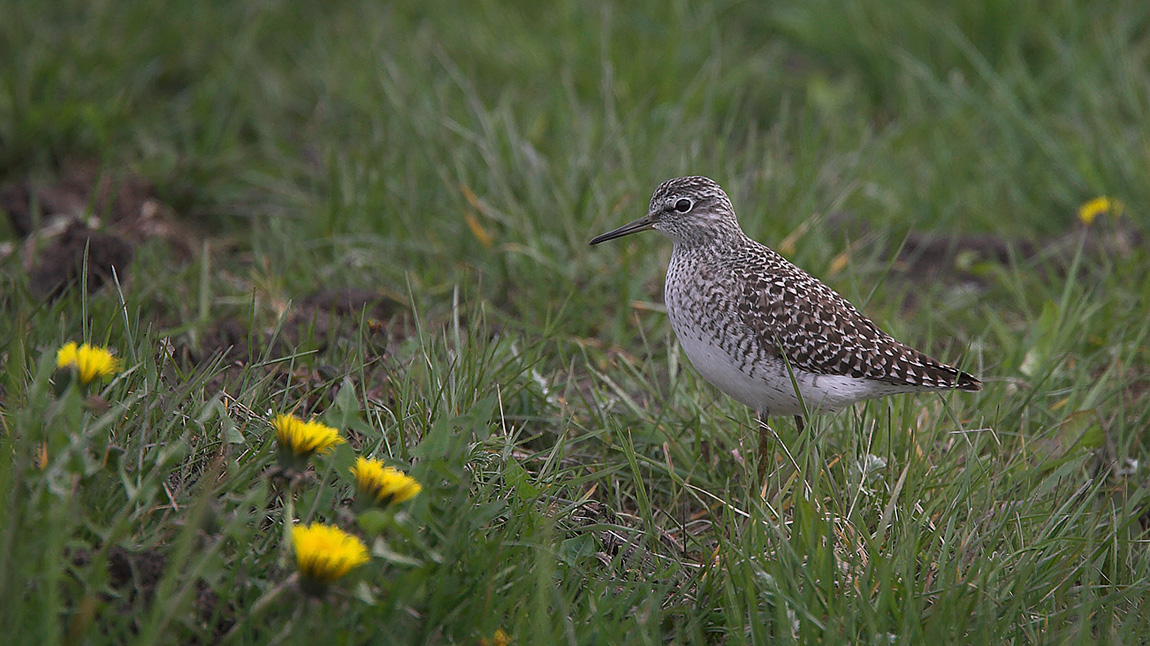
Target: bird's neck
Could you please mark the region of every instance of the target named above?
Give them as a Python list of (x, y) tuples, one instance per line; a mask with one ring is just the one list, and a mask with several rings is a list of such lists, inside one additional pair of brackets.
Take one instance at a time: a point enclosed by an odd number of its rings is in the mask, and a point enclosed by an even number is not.
[(674, 246), (674, 253), (697, 253), (701, 252), (720, 253), (725, 253), (751, 243), (750, 239), (746, 236), (738, 225), (734, 224), (680, 232), (666, 232), (672, 239)]

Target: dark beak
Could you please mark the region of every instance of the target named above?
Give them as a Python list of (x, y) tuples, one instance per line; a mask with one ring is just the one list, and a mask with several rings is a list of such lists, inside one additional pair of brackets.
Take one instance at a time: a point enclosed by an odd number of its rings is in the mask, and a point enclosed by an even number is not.
[(651, 213), (645, 216), (611, 231), (602, 234), (592, 239), (589, 244), (594, 245), (641, 231), (651, 229), (656, 219)]

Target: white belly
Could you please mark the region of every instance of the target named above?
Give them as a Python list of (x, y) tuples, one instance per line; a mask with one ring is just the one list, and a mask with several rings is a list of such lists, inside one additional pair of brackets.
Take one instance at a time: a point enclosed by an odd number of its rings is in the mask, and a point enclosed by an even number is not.
[(793, 368), (794, 383), (783, 361), (771, 357), (768, 365), (759, 364), (755, 368), (753, 376), (738, 367), (738, 363), (719, 347), (685, 330), (679, 330), (672, 319), (681, 347), (693, 366), (710, 383), (726, 394), (761, 414), (776, 415), (797, 415), (803, 412), (796, 390), (796, 385), (809, 412), (827, 412), (842, 409), (857, 401), (907, 391), (896, 386), (852, 377), (812, 373)]

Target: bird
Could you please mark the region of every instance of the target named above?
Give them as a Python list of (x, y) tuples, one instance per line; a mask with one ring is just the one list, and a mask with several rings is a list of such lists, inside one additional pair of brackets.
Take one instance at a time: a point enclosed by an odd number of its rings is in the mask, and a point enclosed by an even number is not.
[(699, 175), (666, 180), (653, 193), (646, 216), (590, 239), (591, 246), (646, 230), (655, 230), (672, 239), (673, 248), (665, 278), (664, 297), (667, 314), (684, 355), (707, 382), (754, 411), (759, 427), (759, 477), (764, 476), (770, 434), (768, 416), (793, 416), (801, 433), (805, 414), (837, 411), (863, 400), (903, 393), (958, 390), (976, 392), (983, 387), (977, 378), (894, 339), (832, 288), (743, 232), (730, 199), (717, 182)]

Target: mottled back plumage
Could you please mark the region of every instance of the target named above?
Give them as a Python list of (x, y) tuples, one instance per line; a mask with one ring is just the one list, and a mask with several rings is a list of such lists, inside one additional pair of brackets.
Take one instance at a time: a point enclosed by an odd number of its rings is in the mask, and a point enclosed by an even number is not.
[(765, 246), (749, 241), (759, 247), (736, 272), (742, 284), (742, 298), (739, 305), (739, 313), (743, 321), (769, 348), (785, 354), (792, 366), (814, 373), (869, 379), (896, 385), (905, 385), (934, 389), (963, 388), (974, 385), (970, 376), (896, 340), (881, 330), (855, 307), (827, 286)]

